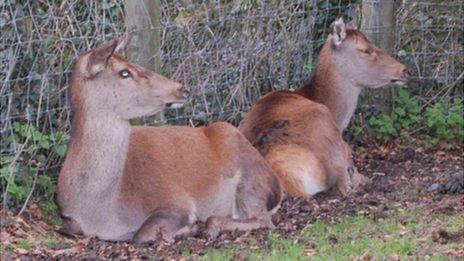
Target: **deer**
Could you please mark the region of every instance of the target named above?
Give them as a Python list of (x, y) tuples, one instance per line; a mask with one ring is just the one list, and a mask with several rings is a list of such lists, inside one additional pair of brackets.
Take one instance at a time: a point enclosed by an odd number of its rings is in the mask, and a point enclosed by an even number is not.
[(275, 227), (270, 216), (279, 208), (282, 195), (280, 184), (272, 169), (260, 154), (237, 129), (228, 123), (217, 122), (205, 127), (171, 126), (131, 126), (129, 120), (161, 112), (165, 108), (180, 108), (189, 98), (189, 91), (178, 83), (128, 61), (120, 52), (129, 38), (123, 36), (101, 45), (80, 56), (75, 63), (70, 89), (73, 118), (71, 124), (71, 139), (66, 157), (58, 178), (57, 199), (63, 221), (62, 232), (73, 235), (80, 234), (97, 237), (103, 240), (143, 242), (160, 239), (172, 240), (175, 236), (194, 232), (197, 221), (206, 222), (206, 232), (213, 236), (225, 230), (246, 230)]
[(315, 70), (312, 75), (310, 80), (298, 90), (296, 92), (305, 97), (318, 103), (323, 104), (329, 108), (341, 132), (345, 130), (348, 125), (357, 105), (359, 95), (362, 90), (368, 88), (377, 89), (391, 84), (398, 85), (402, 85), (409, 81), (411, 76), (406, 66), (396, 60), (389, 54), (381, 50), (369, 41), (366, 36), (359, 31), (357, 27), (357, 21), (353, 20), (345, 24), (342, 16), (340, 17), (331, 24), (331, 33), (327, 38), (320, 52)]
[(372, 44), (355, 26), (356, 20), (346, 23), (341, 16), (332, 23), (330, 32), (320, 52), (317, 65), (309, 83), (294, 91), (275, 91), (267, 94), (255, 103), (240, 123), (238, 128), (266, 159), (274, 170), (286, 194), (310, 198), (318, 193), (334, 188), (345, 198), (360, 186), (366, 184), (370, 181), (358, 172), (353, 162), (351, 147), (343, 140), (342, 131), (347, 125), (355, 109), (359, 93), (364, 88), (378, 88), (393, 82), (399, 84), (408, 80), (409, 74), (405, 66)]

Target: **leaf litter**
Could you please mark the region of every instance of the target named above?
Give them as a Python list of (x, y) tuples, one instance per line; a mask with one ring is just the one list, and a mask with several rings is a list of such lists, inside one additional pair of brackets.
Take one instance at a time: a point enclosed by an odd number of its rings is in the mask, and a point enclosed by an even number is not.
[[(313, 241), (301, 237), (302, 231), (318, 220), (331, 224), (335, 224), (347, 217), (357, 215), (371, 217), (374, 221), (386, 219), (391, 208), (410, 209), (416, 207), (421, 210), (421, 215), (442, 214), (447, 215), (464, 214), (464, 205), (463, 188), (459, 178), (463, 170), (463, 151), (444, 152), (440, 150), (429, 150), (408, 148), (396, 145), (391, 147), (369, 148), (355, 156), (355, 160), (359, 171), (371, 179), (371, 184), (358, 190), (355, 194), (343, 199), (331, 191), (320, 194), (309, 200), (301, 198), (288, 198), (283, 201), (281, 209), (272, 218), (276, 225), (275, 234), (282, 238), (287, 238), (305, 245), (302, 256), (312, 257), (317, 251)], [(178, 259), (195, 259), (212, 249), (223, 250), (235, 249), (235, 260), (245, 260), (248, 252), (256, 250), (270, 251), (273, 246), (269, 236), (270, 231), (266, 229), (245, 232), (241, 231), (225, 232), (214, 239), (208, 237), (203, 231), (204, 224), (199, 224), (199, 232), (193, 235), (176, 237), (172, 242), (157, 240), (150, 243), (135, 245), (129, 242), (108, 242), (84, 236), (69, 237), (60, 234), (60, 226), (44, 223), (44, 214), (37, 203), (32, 203), (29, 208), (19, 217), (0, 209), (1, 223), (0, 240), (1, 260), (18, 258), (22, 259), (37, 258), (66, 259), (70, 258), (101, 259), (111, 258), (118, 259), (161, 259), (165, 260)], [(454, 232), (447, 231), (438, 225), (429, 234), (435, 244), (445, 244), (449, 242), (464, 242), (464, 229)], [(443, 254), (453, 257), (464, 257), (464, 248), (446, 249)], [(372, 257), (369, 252), (355, 259), (369, 261)], [(334, 236), (329, 238), (330, 244), (337, 244), (338, 239)], [(436, 251), (436, 246), (430, 246), (424, 251)], [(409, 233), (405, 227), (400, 235)], [(423, 234), (421, 240), (426, 242)]]

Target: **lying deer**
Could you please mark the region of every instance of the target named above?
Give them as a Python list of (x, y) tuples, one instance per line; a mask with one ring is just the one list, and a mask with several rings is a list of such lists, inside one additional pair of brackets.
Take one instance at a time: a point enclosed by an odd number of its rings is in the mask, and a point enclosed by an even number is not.
[(361, 89), (367, 87), (376, 88), (390, 83), (406, 81), (409, 76), (404, 66), (369, 42), (367, 38), (354, 28), (355, 21), (345, 24), (341, 17), (332, 24), (330, 33), (319, 56), (317, 66), (309, 84), (294, 92), (286, 91), (278, 91), (267, 94), (254, 105), (238, 127), (242, 132), (267, 160), (276, 173), (285, 191), (291, 195), (309, 197), (335, 186), (345, 196), (358, 186), (368, 180), (354, 168), (350, 147), (342, 139), (341, 132), (346, 126), (353, 113)]
[(72, 234), (81, 233), (107, 240), (132, 240), (142, 242), (161, 237), (169, 239), (176, 235), (189, 232), (197, 220), (206, 221), (208, 231), (215, 234), (219, 231), (239, 229), (244, 230), (273, 226), (269, 215), (279, 207), (281, 199), (281, 188), (272, 170), (259, 153), (235, 127), (225, 123), (215, 123), (208, 127), (194, 128), (178, 126), (148, 127), (131, 127), (129, 119), (155, 114), (166, 107), (180, 107), (186, 100), (188, 93), (181, 85), (130, 62), (115, 52), (124, 46), (124, 37), (105, 44), (81, 56), (76, 63), (71, 88), (71, 100), (74, 116), (69, 150), (60, 174), (58, 184), (58, 201), (65, 224), (65, 232)]

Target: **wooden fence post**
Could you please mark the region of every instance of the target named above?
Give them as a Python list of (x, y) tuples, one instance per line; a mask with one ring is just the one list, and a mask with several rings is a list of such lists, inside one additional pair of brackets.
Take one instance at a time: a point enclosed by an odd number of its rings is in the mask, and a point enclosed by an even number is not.
[[(394, 0), (362, 0), (361, 17), (362, 15), (361, 24), (361, 30), (368, 38), (372, 42), (383, 50), (391, 54), (394, 49), (394, 28), (395, 24), (394, 15)], [(379, 90), (367, 90), (367, 97), (361, 102), (372, 104), (379, 104), (382, 111), (386, 112), (390, 110), (394, 91), (392, 88), (383, 88)]]
[[(127, 30), (131, 33), (131, 40), (129, 44), (126, 48), (127, 55), (130, 60), (142, 66), (160, 73), (161, 65), (160, 58), (153, 56), (158, 52), (161, 45), (161, 7), (160, 0), (125, 0), (124, 6), (125, 8), (125, 22)], [(164, 113), (160, 113), (148, 118), (150, 121), (159, 122), (164, 120)], [(142, 123), (141, 120), (136, 120), (132, 123), (137, 124)]]

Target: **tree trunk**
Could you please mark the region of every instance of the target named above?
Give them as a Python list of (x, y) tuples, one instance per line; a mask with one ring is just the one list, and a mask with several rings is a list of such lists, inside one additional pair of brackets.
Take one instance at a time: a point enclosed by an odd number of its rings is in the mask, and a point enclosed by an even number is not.
[[(394, 27), (395, 23), (394, 16), (394, 0), (362, 0), (362, 8), (361, 31), (366, 35), (368, 39), (383, 50), (391, 54), (394, 49)], [(380, 105), (380, 110), (387, 113), (391, 108), (391, 104), (394, 92), (392, 88), (383, 88), (378, 90), (367, 90), (367, 95), (363, 98), (362, 103), (367, 104), (376, 104)]]
[[(142, 66), (159, 73), (161, 68), (161, 64), (160, 57), (156, 55), (160, 48), (161, 44), (161, 9), (160, 0), (126, 0), (124, 5), (125, 7), (125, 21), (126, 27), (131, 36), (130, 44), (126, 48), (127, 55), (130, 60)], [(164, 113), (160, 113), (145, 119), (151, 122), (159, 122), (164, 121)], [(141, 120), (136, 120), (131, 123), (138, 124), (142, 123)]]

